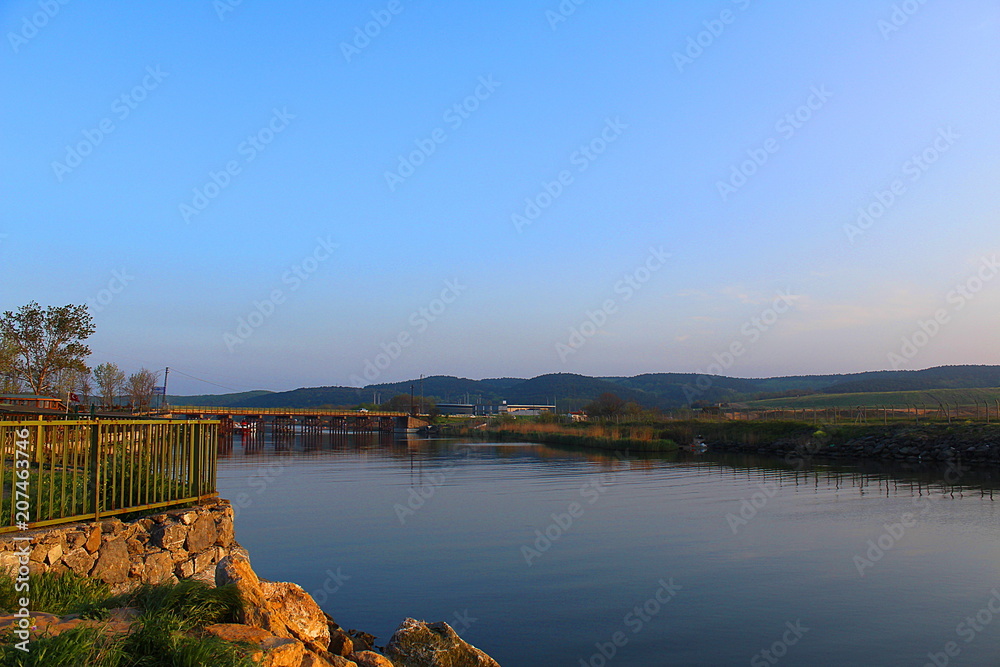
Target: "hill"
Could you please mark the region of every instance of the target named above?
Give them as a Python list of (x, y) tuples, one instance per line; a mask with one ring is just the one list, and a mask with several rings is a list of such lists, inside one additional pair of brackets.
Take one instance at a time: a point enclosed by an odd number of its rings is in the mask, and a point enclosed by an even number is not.
[(265, 390), (250, 391), (227, 394), (191, 395), (185, 396), (167, 395), (167, 402), (171, 405), (185, 405), (211, 407), (237, 407), (242, 406), (244, 402), (261, 396), (265, 396), (275, 392)]
[[(566, 373), (548, 374), (529, 379), (503, 378), (476, 380), (451, 376), (433, 376), (401, 382), (355, 387), (312, 387), (283, 392), (249, 392), (211, 396), (172, 396), (169, 401), (175, 405), (209, 405), (225, 407), (353, 407), (376, 400), (386, 401), (398, 394), (421, 394), (440, 403), (474, 403), (551, 404), (555, 399), (561, 409), (578, 409), (608, 391), (627, 401), (633, 401), (648, 408), (670, 409), (702, 402), (709, 404), (768, 400), (770, 404), (811, 405), (823, 395), (838, 396), (906, 391), (935, 392), (946, 390), (968, 390), (1000, 387), (1000, 366), (966, 366), (937, 367), (916, 371), (874, 371), (850, 374), (790, 376), (766, 378), (737, 378), (721, 376), (701, 376), (691, 373), (657, 373), (626, 377), (595, 377)], [(829, 399), (857, 405), (860, 398)], [(886, 405), (889, 398), (872, 399)]]
[(657, 403), (656, 397), (641, 391), (615, 384), (606, 380), (575, 374), (562, 373), (544, 375), (524, 381), (507, 389), (506, 401), (512, 404), (551, 404), (556, 400), (560, 408), (579, 409), (605, 392), (614, 393), (626, 401), (634, 401), (642, 405), (653, 406)]

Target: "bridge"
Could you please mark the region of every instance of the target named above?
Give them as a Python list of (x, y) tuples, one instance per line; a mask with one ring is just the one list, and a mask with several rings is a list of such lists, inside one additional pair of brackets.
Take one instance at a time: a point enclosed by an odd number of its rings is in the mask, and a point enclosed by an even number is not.
[(301, 418), (302, 433), (319, 434), (327, 430), (333, 433), (412, 432), (430, 424), (422, 415), (411, 415), (402, 412), (307, 408), (246, 408), (203, 406), (170, 406), (163, 415), (168, 417), (185, 419), (220, 418), (220, 433), (240, 429), (234, 422), (236, 417), (243, 417), (241, 421), (248, 429), (261, 433), (265, 424), (269, 422), (274, 433), (286, 433), (295, 429), (297, 418)]

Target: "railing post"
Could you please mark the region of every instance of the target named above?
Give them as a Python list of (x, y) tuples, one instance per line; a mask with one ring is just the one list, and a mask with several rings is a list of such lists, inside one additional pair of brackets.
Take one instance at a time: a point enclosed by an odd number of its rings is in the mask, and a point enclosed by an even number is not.
[(194, 495), (198, 497), (202, 497), (201, 463), (201, 459), (203, 447), (203, 425), (200, 423), (193, 425), (193, 434), (191, 456), (192, 470), (191, 474), (194, 485), (193, 487)]
[(100, 519), (100, 500), (98, 496), (101, 488), (100, 479), (101, 467), (99, 461), (99, 422), (95, 422), (90, 425), (91, 432), (90, 437), (91, 497), (94, 504), (94, 515), (95, 521)]

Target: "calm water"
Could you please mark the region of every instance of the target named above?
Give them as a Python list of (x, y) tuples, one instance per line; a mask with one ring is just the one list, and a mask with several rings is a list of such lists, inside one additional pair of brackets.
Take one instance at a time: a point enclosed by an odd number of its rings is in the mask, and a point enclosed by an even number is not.
[(262, 577), (301, 583), (343, 626), (371, 631), (383, 645), (404, 616), (449, 621), (469, 641), (487, 651), (505, 667), (563, 665), (914, 665), (965, 665), (1000, 665), (1000, 492), (991, 492), (992, 483), (967, 472), (936, 482), (934, 474), (818, 465), (798, 472), (762, 460), (686, 455), (669, 458), (617, 458), (531, 445), (363, 439), (334, 445), (328, 438), (321, 446), (246, 451), (239, 444), (219, 461), (220, 492), (237, 507), (237, 535)]

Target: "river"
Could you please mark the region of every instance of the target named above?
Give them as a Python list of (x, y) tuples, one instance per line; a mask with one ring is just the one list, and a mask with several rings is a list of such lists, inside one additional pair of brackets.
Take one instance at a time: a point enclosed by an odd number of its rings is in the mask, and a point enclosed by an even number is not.
[(489, 653), (503, 666), (798, 665), (1000, 665), (1000, 527), (995, 478), (957, 468), (926, 472), (859, 464), (808, 462), (794, 466), (771, 460), (686, 454), (642, 458), (556, 449), (534, 444), (489, 444), (442, 440), (379, 440), (376, 436), (330, 441), (246, 450), (239, 443), (219, 460), (219, 491), (237, 510), (236, 533), (262, 578), (300, 583), (342, 625), (376, 634), (383, 646), (404, 616), (451, 623), (465, 639)]

